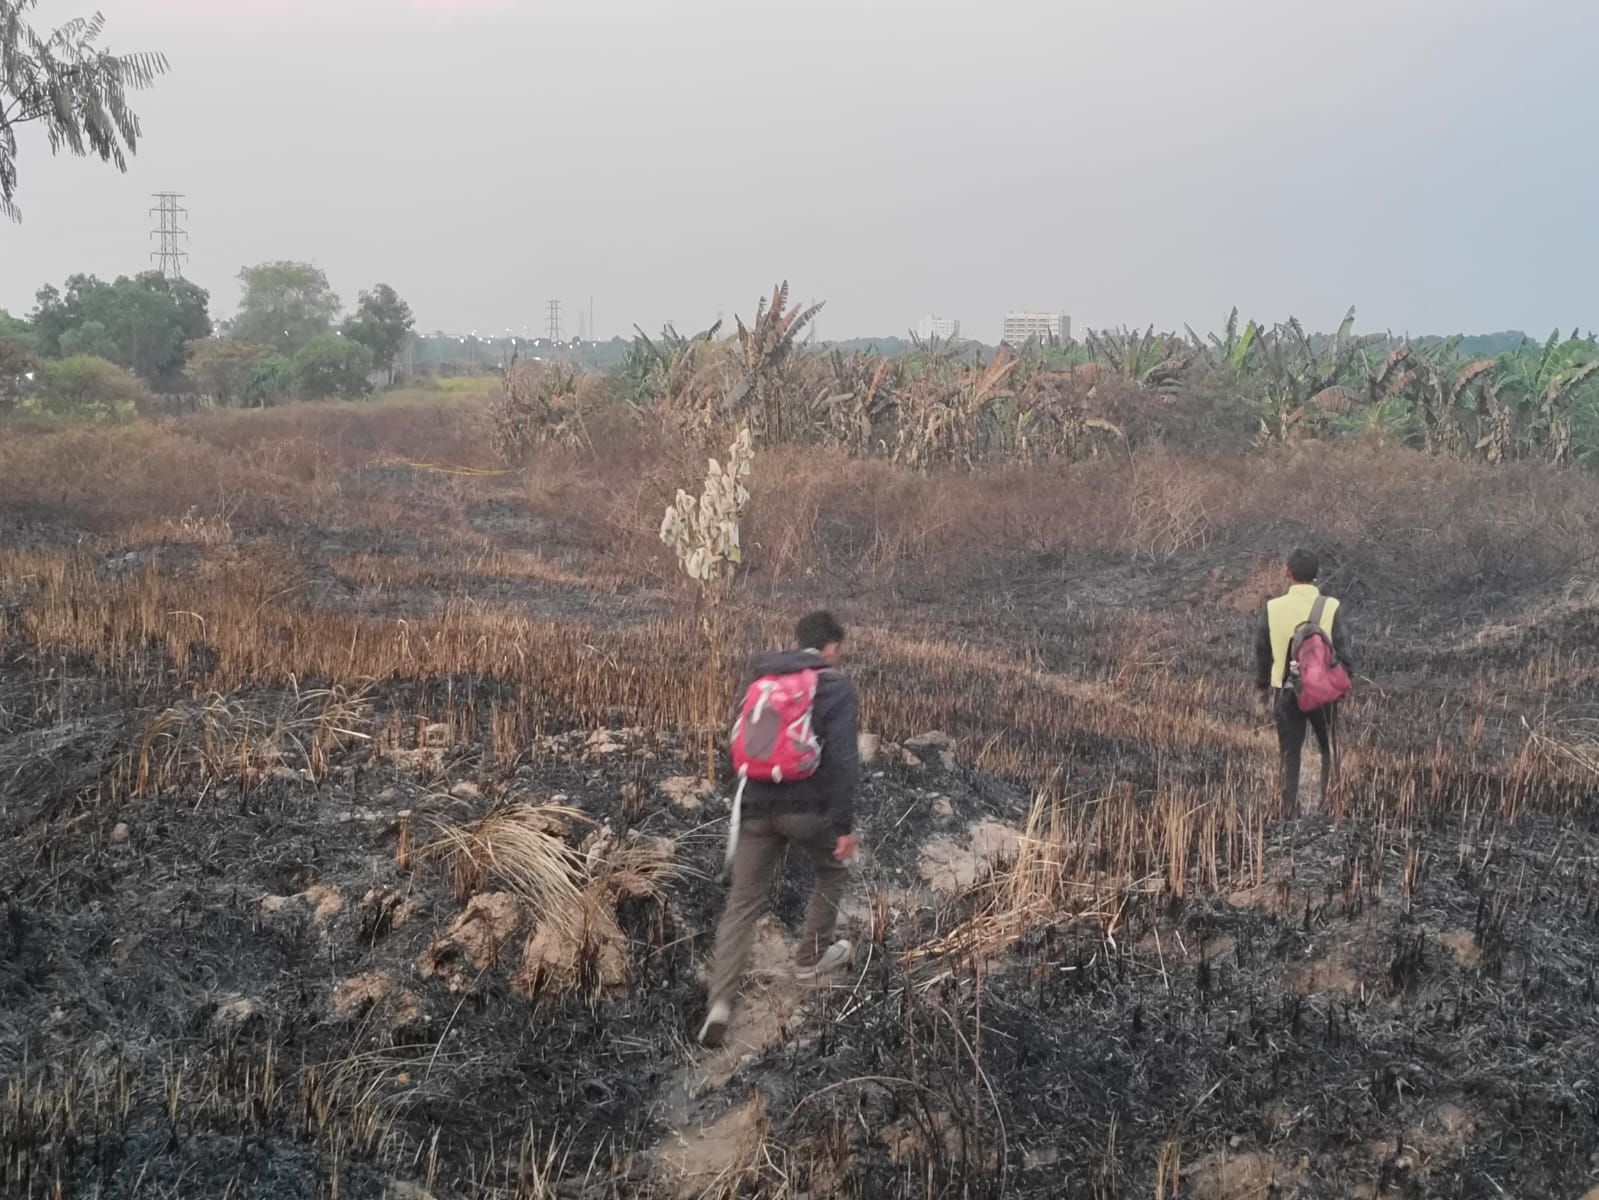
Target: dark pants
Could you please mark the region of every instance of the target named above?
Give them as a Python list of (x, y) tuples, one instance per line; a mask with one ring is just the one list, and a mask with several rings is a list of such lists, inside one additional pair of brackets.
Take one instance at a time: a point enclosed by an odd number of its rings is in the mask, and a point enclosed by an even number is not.
[(1308, 713), (1301, 712), (1295, 695), (1286, 688), (1275, 692), (1274, 717), (1280, 745), (1282, 780), (1282, 804), (1284, 813), (1290, 815), (1297, 811), (1299, 782), (1304, 742), (1307, 727), (1314, 732), (1322, 758), (1321, 799), (1324, 805), (1336, 770), (1337, 743), (1336, 724), (1336, 703)]
[(839, 904), (848, 878), (848, 867), (833, 856), (837, 838), (823, 816), (802, 813), (743, 819), (736, 848), (728, 900), (718, 928), (710, 975), (709, 1002), (732, 1002), (752, 948), (756, 923), (767, 906), (774, 872), (784, 848), (792, 844), (808, 855), (815, 866), (816, 879), (805, 926), (795, 957), (800, 966), (811, 966), (834, 938)]

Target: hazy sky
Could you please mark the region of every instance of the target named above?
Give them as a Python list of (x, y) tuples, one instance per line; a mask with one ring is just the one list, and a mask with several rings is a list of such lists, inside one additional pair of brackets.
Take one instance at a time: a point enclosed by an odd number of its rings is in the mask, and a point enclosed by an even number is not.
[(101, 8), (111, 49), (165, 51), (173, 70), (138, 102), (146, 135), (126, 177), (99, 163), (50, 157), (37, 134), (23, 136), (19, 226), (0, 225), (0, 307), (26, 312), (38, 285), (80, 270), (109, 277), (147, 266), (150, 191), (187, 193), (191, 277), (211, 290), (218, 315), (234, 310), (240, 266), (275, 257), (316, 261), (349, 305), (360, 289), (387, 280), (412, 302), (421, 330), (541, 330), (548, 298), (568, 305), (567, 333), (591, 294), (601, 335), (750, 314), (758, 294), (786, 275), (796, 299), (826, 299), (822, 337), (901, 333), (927, 312), (960, 318), (967, 335), (995, 339), (1007, 307), (1068, 311), (1076, 324), (1219, 325), (1228, 309), (1330, 329), (1353, 302), (1362, 328), (1438, 332), (1599, 324), (1599, 83), (1593, 73), (1599, 2), (1575, 0), (822, 0), (787, 5), (728, 0), (43, 0), (41, 23)]

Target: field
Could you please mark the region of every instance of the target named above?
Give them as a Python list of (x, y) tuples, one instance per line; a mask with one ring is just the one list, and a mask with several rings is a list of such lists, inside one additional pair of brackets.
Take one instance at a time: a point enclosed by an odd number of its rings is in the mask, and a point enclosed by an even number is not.
[[(480, 399), (420, 394), (378, 404), (295, 406), (118, 426), (0, 433), (0, 1184), (12, 1196), (626, 1197), (1591, 1197), (1599, 1183), (1599, 827), (1592, 795), (1599, 755), (1599, 481), (1532, 461), (1493, 466), (1356, 441), (1212, 455), (1147, 445), (1067, 462), (921, 468), (826, 447), (756, 452), (720, 671), (710, 675), (697, 597), (657, 535), (664, 506), (706, 472), (701, 441), (633, 419), (542, 443), (508, 471)], [(861, 953), (830, 985), (796, 987), (783, 968), (807, 884), (797, 865), (785, 875), (728, 1050), (694, 1049), (726, 822), (726, 764), (710, 732), (728, 706), (733, 662), (819, 603), (839, 613), (875, 752), (860, 800), (865, 855), (847, 916)], [(1350, 606), (1361, 678), (1345, 717), (1345, 776), (1328, 809), (1276, 810), (1274, 740), (1251, 683), (1250, 622), (1299, 541), (1323, 548), (1326, 587)]]

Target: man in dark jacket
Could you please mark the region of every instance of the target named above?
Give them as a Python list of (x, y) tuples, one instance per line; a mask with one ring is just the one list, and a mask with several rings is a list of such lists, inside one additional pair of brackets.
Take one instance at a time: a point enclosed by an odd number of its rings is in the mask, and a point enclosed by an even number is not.
[(853, 949), (848, 941), (834, 940), (839, 904), (847, 880), (848, 864), (857, 851), (852, 815), (859, 777), (857, 700), (852, 685), (837, 669), (844, 630), (830, 614), (818, 611), (801, 619), (796, 628), (797, 650), (757, 655), (740, 698), (754, 679), (812, 669), (821, 671), (812, 712), (812, 730), (822, 748), (819, 766), (810, 777), (778, 784), (748, 780), (743, 793), (741, 823), (734, 852), (730, 892), (718, 930), (711, 968), (707, 1016), (698, 1040), (707, 1047), (719, 1046), (730, 1024), (732, 1004), (753, 944), (755, 925), (767, 905), (773, 874), (784, 849), (793, 844), (809, 856), (815, 868), (816, 882), (796, 956), (796, 977), (809, 978), (831, 971), (847, 961)]
[(1338, 661), (1352, 674), (1353, 667), (1348, 618), (1337, 599), (1322, 594), (1315, 582), (1319, 573), (1319, 560), (1311, 550), (1295, 549), (1287, 560), (1288, 592), (1267, 602), (1258, 620), (1255, 634), (1256, 680), (1273, 714), (1279, 741), (1282, 778), (1282, 807), (1285, 815), (1296, 815), (1303, 746), (1307, 727), (1315, 733), (1322, 759), (1321, 796), (1324, 805), (1336, 770), (1337, 736), (1335, 703), (1307, 713), (1300, 711), (1297, 696), (1288, 684), (1289, 654), (1295, 630), (1321, 605), (1320, 626), (1329, 635)]

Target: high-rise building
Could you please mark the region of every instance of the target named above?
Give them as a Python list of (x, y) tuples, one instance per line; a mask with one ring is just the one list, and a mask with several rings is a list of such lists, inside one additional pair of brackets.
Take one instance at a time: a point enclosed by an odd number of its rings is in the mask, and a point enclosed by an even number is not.
[(1002, 342), (1014, 346), (1019, 346), (1030, 339), (1066, 341), (1071, 337), (1071, 323), (1069, 315), (1062, 313), (1048, 313), (1024, 311), (1013, 311), (1005, 314)]
[(947, 340), (957, 340), (960, 335), (960, 320), (929, 315), (922, 317), (917, 326), (917, 337), (924, 341), (936, 338)]

